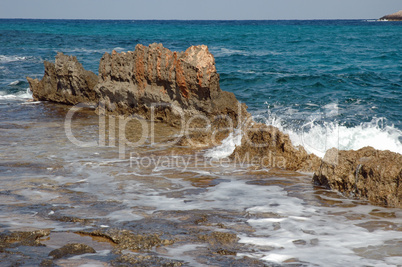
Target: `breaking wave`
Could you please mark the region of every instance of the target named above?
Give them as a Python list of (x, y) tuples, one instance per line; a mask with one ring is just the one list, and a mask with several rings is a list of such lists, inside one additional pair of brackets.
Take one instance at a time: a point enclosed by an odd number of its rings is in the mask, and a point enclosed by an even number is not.
[(10, 94), (8, 94), (4, 91), (0, 91), (0, 100), (11, 100), (9, 99), (16, 100), (23, 100), (32, 99), (32, 93), (30, 89), (28, 88), (24, 91), (20, 91), (16, 93)]

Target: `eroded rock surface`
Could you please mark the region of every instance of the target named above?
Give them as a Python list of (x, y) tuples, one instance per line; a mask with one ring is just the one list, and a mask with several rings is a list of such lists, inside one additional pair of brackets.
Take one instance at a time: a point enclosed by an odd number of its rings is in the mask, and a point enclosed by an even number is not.
[(371, 147), (366, 147), (359, 150), (341, 151), (334, 149), (328, 150), (321, 165), (315, 173), (313, 179), (316, 184), (323, 185), (329, 188), (337, 190), (348, 196), (352, 196), (366, 199), (375, 204), (397, 207), (402, 207), (402, 155), (388, 151), (383, 151), (377, 150)]
[(122, 250), (126, 249), (135, 250), (149, 250), (156, 246), (172, 244), (174, 241), (160, 239), (159, 234), (137, 234), (127, 230), (111, 229), (105, 231), (97, 230), (89, 232), (82, 231), (78, 233), (85, 235), (102, 237), (108, 239), (115, 244), (116, 244), (118, 249)]
[(94, 88), (98, 81), (98, 76), (92, 72), (84, 69), (81, 63), (79, 63), (76, 57), (64, 55), (63, 53), (58, 53), (55, 59), (55, 63), (44, 61), (45, 73), (41, 81), (27, 77), (33, 96), (34, 100), (41, 101), (49, 101), (74, 105), (80, 103), (96, 104), (97, 98)]
[(233, 93), (222, 91), (219, 85), (219, 75), (216, 70), (214, 57), (208, 50), (206, 45), (192, 46), (184, 52), (173, 52), (159, 44), (152, 44), (147, 47), (139, 44), (134, 51), (118, 53), (114, 51), (110, 54), (106, 53), (101, 59), (99, 69), (99, 82), (95, 89), (99, 98), (109, 112), (120, 114), (139, 114), (146, 118), (179, 124), (181, 119), (196, 115), (217, 116), (229, 116), (236, 128), (239, 112), (245, 112), (246, 107), (238, 102)]
[[(57, 54), (55, 63), (45, 62), (45, 73), (42, 80), (27, 78), (35, 100), (42, 100), (75, 105), (79, 103), (96, 104), (100, 113), (129, 116), (133, 115), (154, 121), (167, 123), (185, 130), (188, 138), (183, 138), (179, 144), (194, 146), (200, 144), (216, 145), (241, 123), (243, 119), (250, 116), (246, 105), (239, 103), (233, 93), (222, 91), (219, 85), (219, 75), (216, 70), (214, 57), (205, 45), (192, 46), (183, 52), (173, 52), (159, 44), (153, 44), (146, 46), (138, 44), (134, 51), (105, 53), (100, 61), (99, 70), (99, 76), (85, 70), (75, 57), (65, 55), (61, 53)], [(198, 131), (188, 130), (190, 128), (202, 129)]]
[(40, 243), (39, 239), (50, 234), (50, 229), (42, 229), (44, 230), (23, 231), (7, 232), (7, 231), (0, 233), (0, 251), (3, 251), (3, 249), (12, 247), (25, 246), (44, 246)]
[(261, 166), (269, 168), (273, 167), (296, 171), (308, 171), (312, 172), (320, 166), (320, 159), (312, 154), (308, 154), (302, 146), (294, 147), (292, 144), (288, 135), (281, 132), (278, 128), (259, 123), (257, 123), (244, 129), (245, 132), (242, 138), (241, 145), (236, 147), (231, 157), (237, 163), (246, 162), (257, 166)]

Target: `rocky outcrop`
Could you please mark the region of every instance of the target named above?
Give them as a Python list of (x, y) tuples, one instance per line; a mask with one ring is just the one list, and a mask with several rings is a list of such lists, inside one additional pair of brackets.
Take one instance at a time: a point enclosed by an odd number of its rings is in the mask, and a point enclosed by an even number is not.
[(313, 179), (316, 184), (322, 185), (328, 188), (337, 190), (349, 196), (366, 199), (375, 204), (397, 207), (402, 207), (402, 155), (388, 151), (380, 151), (370, 147), (366, 147), (356, 151), (339, 151), (334, 148), (327, 152), (320, 167), (315, 173)]
[(244, 129), (244, 134), (242, 138), (241, 145), (236, 147), (231, 157), (236, 163), (241, 162), (247, 162), (256, 165), (270, 168), (275, 167), (290, 170), (312, 172), (320, 166), (320, 159), (312, 154), (308, 154), (302, 146), (295, 147), (293, 146), (288, 135), (283, 133), (275, 127), (259, 123), (258, 123), (245, 128)]
[(402, 21), (402, 10), (401, 10), (397, 12), (392, 14), (381, 17), (379, 20), (396, 21)]
[(41, 101), (49, 101), (74, 105), (80, 103), (88, 103), (93, 104), (97, 102), (97, 97), (94, 88), (98, 81), (97, 75), (90, 71), (84, 69), (81, 63), (79, 63), (76, 57), (64, 55), (63, 53), (58, 53), (55, 59), (55, 63), (45, 61), (45, 74), (41, 81), (27, 77), (33, 96), (34, 100)]
[(228, 116), (234, 123), (235, 128), (237, 124), (239, 112), (246, 112), (246, 105), (240, 105), (233, 93), (222, 91), (219, 85), (219, 75), (216, 70), (214, 57), (208, 50), (207, 46), (192, 46), (184, 52), (173, 52), (159, 44), (152, 44), (147, 47), (142, 45), (137, 45), (135, 51), (118, 53), (114, 51), (110, 54), (106, 53), (101, 59), (99, 69), (99, 82), (95, 89), (98, 96), (108, 112), (119, 114), (138, 114), (151, 119), (151, 108), (153, 108), (154, 120), (167, 121), (173, 124), (178, 123), (182, 117), (198, 115), (215, 116)]
[(245, 105), (239, 103), (233, 93), (222, 91), (219, 85), (219, 75), (216, 70), (214, 57), (204, 45), (190, 47), (184, 52), (173, 52), (159, 44), (152, 44), (147, 47), (142, 45), (137, 45), (135, 51), (118, 53), (114, 51), (110, 54), (106, 52), (100, 61), (99, 70), (99, 76), (89, 71), (85, 70), (75, 57), (58, 53), (54, 63), (44, 61), (45, 73), (42, 80), (27, 78), (35, 100), (41, 100), (69, 104), (87, 103), (94, 104), (100, 104), (98, 111), (107, 111), (107, 113), (129, 115), (134, 114), (139, 115), (147, 119), (166, 122), (173, 125), (179, 125), (182, 121), (198, 115), (207, 117), (196, 120), (192, 119), (193, 126), (209, 127), (204, 123), (208, 120), (215, 127), (237, 127), (241, 115), (248, 116)]
[(395, 207), (402, 207), (402, 155), (388, 151), (382, 151), (369, 147), (363, 148), (357, 151), (339, 151), (334, 148), (328, 150), (323, 160), (314, 155), (306, 152), (302, 146), (294, 147), (291, 142), (288, 136), (275, 127), (257, 123), (245, 128), (243, 137), (240, 145), (236, 147), (233, 153), (230, 157), (236, 163), (249, 163), (256, 167), (274, 168), (278, 168), (296, 171), (310, 172), (314, 172), (313, 180), (315, 184), (325, 186), (326, 188), (336, 190), (348, 196), (369, 200), (373, 204)]

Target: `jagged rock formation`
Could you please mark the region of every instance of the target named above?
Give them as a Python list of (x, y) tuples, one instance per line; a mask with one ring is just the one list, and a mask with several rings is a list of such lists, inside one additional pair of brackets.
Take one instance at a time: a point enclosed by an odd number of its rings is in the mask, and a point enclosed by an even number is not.
[(33, 96), (34, 100), (45, 101), (49, 101), (68, 104), (89, 103), (93, 104), (97, 102), (97, 97), (94, 88), (98, 81), (97, 75), (90, 71), (84, 69), (81, 63), (79, 63), (76, 57), (64, 55), (63, 53), (58, 53), (55, 59), (55, 63), (45, 61), (45, 74), (41, 81), (27, 77)]
[(328, 151), (325, 156), (321, 166), (315, 173), (313, 179), (316, 184), (323, 185), (331, 189), (337, 190), (348, 196), (352, 196), (367, 199), (375, 204), (397, 207), (402, 207), (402, 155), (388, 151), (383, 151), (377, 150), (371, 147), (366, 147), (356, 151), (339, 151), (334, 148)]
[(129, 115), (136, 114), (148, 119), (166, 122), (173, 125), (179, 125), (185, 120), (196, 115), (204, 116), (208, 119), (191, 120), (194, 126), (208, 127), (209, 122), (215, 127), (237, 127), (241, 115), (248, 116), (245, 105), (239, 103), (233, 93), (222, 91), (219, 85), (219, 75), (216, 70), (214, 57), (208, 50), (207, 46), (192, 46), (184, 52), (173, 52), (159, 44), (152, 44), (147, 47), (142, 45), (137, 45), (135, 51), (117, 53), (113, 50), (112, 54), (105, 53), (100, 62), (99, 71), (99, 77), (93, 73), (84, 69), (75, 57), (58, 53), (54, 64), (45, 61), (45, 75), (41, 81), (27, 77), (34, 99), (69, 104), (87, 103), (94, 104), (102, 104), (108, 113)]
[(118, 53), (114, 51), (110, 54), (106, 53), (101, 59), (99, 69), (99, 82), (95, 89), (99, 98), (105, 105), (108, 112), (120, 114), (138, 114), (150, 119), (152, 105), (154, 109), (155, 119), (175, 124), (180, 122), (181, 116), (205, 115), (209, 117), (214, 116), (229, 116), (234, 123), (235, 128), (237, 124), (239, 112), (246, 113), (246, 105), (240, 105), (233, 93), (222, 91), (219, 85), (219, 75), (216, 70), (214, 57), (208, 50), (207, 46), (192, 46), (184, 52), (173, 52), (159, 44), (152, 44), (147, 47), (142, 45), (137, 45), (135, 51)]
[(402, 21), (402, 10), (401, 10), (397, 12), (392, 14), (381, 17), (379, 20), (397, 21)]
[(257, 123), (244, 129), (244, 134), (242, 138), (241, 145), (236, 147), (231, 157), (233, 159), (237, 162), (248, 162), (255, 165), (259, 165), (270, 168), (273, 167), (296, 171), (303, 171), (312, 172), (320, 166), (320, 159), (316, 156), (312, 154), (308, 154), (302, 146), (294, 147), (292, 144), (288, 135), (283, 133), (275, 127), (259, 123)]

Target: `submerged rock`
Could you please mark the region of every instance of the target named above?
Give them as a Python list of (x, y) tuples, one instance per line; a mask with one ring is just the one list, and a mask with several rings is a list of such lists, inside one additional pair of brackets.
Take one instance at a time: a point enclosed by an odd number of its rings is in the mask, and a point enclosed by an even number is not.
[(121, 250), (129, 249), (132, 250), (149, 250), (156, 246), (166, 245), (174, 243), (170, 240), (161, 240), (158, 234), (136, 234), (132, 232), (127, 230), (113, 229), (109, 229), (107, 230), (95, 230), (91, 232), (82, 231), (77, 233), (84, 235), (92, 236), (97, 237), (102, 237), (107, 239), (116, 244), (117, 248)]
[(402, 21), (402, 10), (401, 10), (397, 12), (392, 14), (381, 17), (379, 20), (396, 21)]
[(27, 77), (34, 100), (41, 101), (49, 101), (68, 104), (88, 103), (93, 104), (97, 102), (97, 97), (94, 90), (93, 90), (98, 81), (97, 75), (90, 71), (84, 69), (81, 63), (79, 63), (76, 57), (64, 55), (63, 53), (58, 53), (55, 59), (55, 63), (44, 61), (45, 73), (41, 81)]
[(40, 229), (42, 230), (25, 231), (21, 231), (9, 232), (7, 231), (0, 233), (0, 251), (1, 251), (5, 248), (23, 246), (44, 246), (40, 243), (39, 239), (50, 234), (51, 230), (49, 229)]
[(68, 244), (58, 249), (52, 250), (49, 254), (49, 256), (53, 257), (53, 259), (57, 259), (70, 256), (76, 255), (80, 255), (88, 253), (96, 253), (96, 251), (91, 247), (87, 245), (78, 243), (71, 243), (73, 244)]
[(346, 195), (366, 199), (375, 204), (397, 207), (402, 207), (402, 155), (394, 152), (377, 150), (371, 147), (366, 147), (359, 150), (339, 151), (334, 148), (327, 152), (321, 165), (315, 173), (313, 179), (316, 184), (322, 185), (328, 188), (340, 191)]
[(237, 243), (239, 239), (236, 234), (232, 233), (224, 232), (212, 232), (211, 234), (207, 235), (199, 235), (198, 238), (203, 241), (209, 243), (210, 248), (214, 253), (222, 255), (231, 255), (236, 256), (237, 252)]
[(123, 254), (117, 258), (112, 261), (112, 266), (153, 266), (172, 267), (176, 267), (183, 266), (184, 262), (180, 261), (166, 258), (158, 257), (154, 255), (143, 255), (127, 254)]

